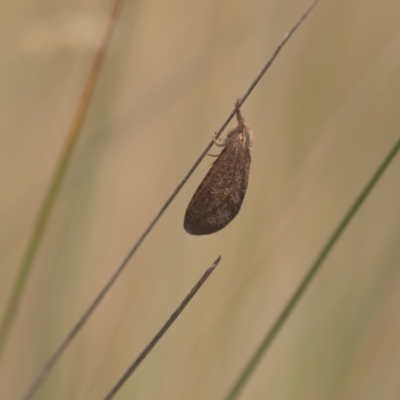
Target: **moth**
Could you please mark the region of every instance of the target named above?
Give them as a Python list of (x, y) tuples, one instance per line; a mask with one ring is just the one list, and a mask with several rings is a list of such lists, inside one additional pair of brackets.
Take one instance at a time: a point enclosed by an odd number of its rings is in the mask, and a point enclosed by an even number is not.
[(224, 228), (236, 217), (240, 210), (247, 189), (251, 158), (250, 150), (253, 143), (253, 133), (250, 125), (246, 123), (241, 114), (238, 100), (235, 104), (238, 126), (229, 132), (221, 145), (214, 140), (215, 144), (223, 148), (194, 194), (186, 210), (184, 221), (184, 228), (189, 234), (198, 235), (204, 235), (214, 233)]

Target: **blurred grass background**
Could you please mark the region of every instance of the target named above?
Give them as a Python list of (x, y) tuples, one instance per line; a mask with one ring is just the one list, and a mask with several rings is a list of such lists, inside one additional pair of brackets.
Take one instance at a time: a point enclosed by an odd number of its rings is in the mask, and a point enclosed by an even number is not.
[[(241, 110), (253, 127), (256, 135), (248, 192), (240, 215), (224, 230), (212, 236), (192, 237), (183, 230), (183, 212), (212, 159), (205, 159), (131, 261), (128, 268), (38, 392), (35, 399), (98, 399), (103, 397), (208, 266), (222, 253), (220, 266), (174, 326), (115, 398), (120, 399), (222, 399), (346, 210), (400, 134), (400, 4), (396, 1), (324, 0), (291, 40)], [(217, 130), (284, 35), (311, 2), (299, 0), (170, 1), (126, 1), (92, 102), (80, 141), (39, 252), (0, 366), (0, 399), (16, 399), (89, 304)], [(400, 161), (396, 159), (343, 237), (244, 391), (242, 399), (398, 399), (400, 358), (400, 236), (399, 177)], [(0, 216), (0, 313), (5, 306), (34, 222), (56, 164), (90, 64), (105, 29), (110, 1), (25, 1), (0, 3), (1, 53)]]

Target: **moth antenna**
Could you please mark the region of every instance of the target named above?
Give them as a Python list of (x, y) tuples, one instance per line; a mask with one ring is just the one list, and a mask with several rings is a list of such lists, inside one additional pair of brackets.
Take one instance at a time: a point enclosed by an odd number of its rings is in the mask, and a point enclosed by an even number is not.
[(244, 129), (244, 120), (241, 113), (240, 108), (240, 99), (238, 99), (235, 103), (236, 114), (238, 122), (239, 127), (242, 132)]

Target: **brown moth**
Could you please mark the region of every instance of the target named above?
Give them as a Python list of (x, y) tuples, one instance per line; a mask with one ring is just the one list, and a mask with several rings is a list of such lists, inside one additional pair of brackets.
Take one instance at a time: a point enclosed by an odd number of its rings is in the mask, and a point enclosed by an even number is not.
[(239, 108), (239, 102), (235, 102), (236, 114), (238, 122), (238, 126), (227, 134), (223, 144), (214, 143), (224, 148), (215, 161), (199, 186), (192, 198), (187, 208), (184, 219), (184, 228), (189, 234), (198, 235), (210, 234), (219, 231), (231, 222), (239, 212), (246, 192), (251, 160), (250, 149), (252, 145), (253, 134), (250, 126), (244, 121)]

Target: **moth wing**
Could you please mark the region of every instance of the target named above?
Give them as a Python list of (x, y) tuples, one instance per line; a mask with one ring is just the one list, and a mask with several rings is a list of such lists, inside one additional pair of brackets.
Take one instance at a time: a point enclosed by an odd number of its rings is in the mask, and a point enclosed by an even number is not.
[(184, 222), (184, 227), (187, 232), (191, 234), (198, 235), (210, 234), (218, 231), (228, 225), (236, 216), (239, 212), (244, 198), (247, 187), (251, 157), (249, 147), (234, 146), (230, 148), (225, 147), (206, 175), (196, 191), (186, 211)]

